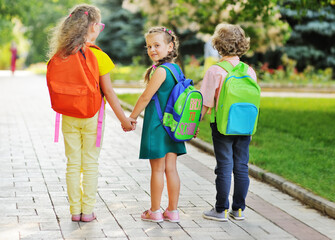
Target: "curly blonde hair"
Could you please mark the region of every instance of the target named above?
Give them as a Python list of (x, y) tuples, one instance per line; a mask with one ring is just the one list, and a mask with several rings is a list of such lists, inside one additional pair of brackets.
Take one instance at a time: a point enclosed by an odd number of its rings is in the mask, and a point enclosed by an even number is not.
[[(173, 43), (173, 51), (169, 52), (167, 56), (162, 59), (161, 58), (155, 66), (157, 67), (162, 64), (166, 62), (170, 62), (178, 57), (178, 52), (179, 42), (177, 37), (173, 31), (164, 27), (153, 27), (149, 29), (149, 31), (144, 35), (146, 39), (148, 35), (153, 34), (163, 34), (164, 38), (166, 44)], [(150, 66), (146, 71), (144, 79), (146, 83), (148, 83), (150, 78), (150, 74), (154, 67)]]
[(61, 19), (57, 26), (54, 28), (49, 41), (49, 50), (48, 55), (49, 59), (53, 57), (56, 53), (58, 53), (65, 58), (70, 55), (75, 53), (84, 46), (87, 40), (87, 35), (89, 27), (91, 23), (99, 22), (101, 18), (100, 11), (97, 7), (90, 5), (85, 4), (81, 4), (76, 6), (71, 10), (69, 15), (65, 18)]
[(238, 25), (236, 25), (221, 23), (216, 28), (213, 36), (212, 43), (213, 47), (218, 51), (221, 56), (236, 56), (240, 57), (248, 51), (250, 47), (250, 38), (245, 36), (244, 30)]

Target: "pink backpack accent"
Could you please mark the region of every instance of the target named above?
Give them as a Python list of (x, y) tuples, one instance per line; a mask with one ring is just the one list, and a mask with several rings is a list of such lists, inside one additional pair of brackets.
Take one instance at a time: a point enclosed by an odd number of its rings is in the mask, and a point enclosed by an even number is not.
[[(97, 135), (96, 143), (96, 147), (100, 147), (101, 145), (102, 131), (102, 127), (104, 112), (104, 102), (105, 104), (103, 97), (102, 99), (99, 114), (98, 118)], [(57, 113), (56, 111), (55, 127), (55, 131), (54, 142), (58, 142), (59, 138), (60, 119), (60, 113)]]

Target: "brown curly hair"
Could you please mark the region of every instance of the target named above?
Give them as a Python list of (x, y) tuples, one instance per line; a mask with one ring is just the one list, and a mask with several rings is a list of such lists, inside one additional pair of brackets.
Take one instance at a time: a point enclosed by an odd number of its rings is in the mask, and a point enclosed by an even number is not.
[(57, 26), (53, 30), (49, 43), (50, 47), (49, 48), (48, 57), (51, 58), (54, 54), (58, 53), (64, 58), (72, 54), (74, 54), (85, 45), (89, 26), (92, 23), (100, 21), (101, 17), (100, 11), (97, 7), (90, 5), (85, 4), (81, 4), (76, 6), (71, 10), (69, 15), (65, 18), (61, 19)]
[[(173, 31), (169, 29), (168, 33), (167, 28), (163, 27), (153, 27), (149, 29), (149, 31), (144, 35), (146, 39), (148, 35), (153, 34), (164, 34), (164, 38), (167, 45), (171, 42), (173, 43), (173, 51), (169, 52), (167, 56), (161, 59), (157, 62), (155, 66), (157, 67), (162, 64), (166, 62), (170, 62), (178, 57), (178, 52), (179, 42), (177, 37)], [(153, 66), (151, 66), (146, 71), (144, 79), (146, 83), (148, 83), (150, 79), (150, 75), (152, 70), (153, 70)]]
[(221, 23), (216, 28), (213, 36), (212, 43), (213, 47), (218, 51), (221, 56), (236, 56), (240, 57), (248, 51), (250, 47), (250, 38), (245, 36), (244, 30), (238, 25), (236, 25)]

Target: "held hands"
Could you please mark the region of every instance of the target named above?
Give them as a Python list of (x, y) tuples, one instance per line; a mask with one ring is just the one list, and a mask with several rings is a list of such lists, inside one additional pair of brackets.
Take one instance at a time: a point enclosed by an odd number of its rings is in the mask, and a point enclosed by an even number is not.
[(128, 118), (130, 121), (132, 126), (132, 130), (135, 130), (136, 128), (137, 120), (134, 119), (130, 117)]
[(128, 117), (127, 120), (128, 120), (127, 123), (125, 123), (121, 124), (122, 129), (126, 132), (131, 131), (136, 129), (136, 127), (137, 121), (134, 119), (130, 117)]

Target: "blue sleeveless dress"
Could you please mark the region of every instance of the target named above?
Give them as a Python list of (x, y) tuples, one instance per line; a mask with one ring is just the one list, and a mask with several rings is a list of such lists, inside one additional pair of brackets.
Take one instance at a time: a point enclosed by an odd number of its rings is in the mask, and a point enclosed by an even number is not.
[[(159, 119), (155, 104), (152, 99), (147, 106), (145, 110), (142, 132), (140, 150), (140, 159), (153, 159), (160, 158), (164, 157), (167, 153), (172, 152), (177, 154), (178, 156), (186, 153), (186, 150), (184, 142), (180, 142), (178, 143), (172, 140), (167, 133)], [(166, 78), (165, 80), (158, 90), (157, 94), (162, 111), (165, 109), (168, 99), (172, 90), (176, 83), (170, 71), (166, 71)], [(179, 65), (174, 64), (177, 69), (179, 70)]]

